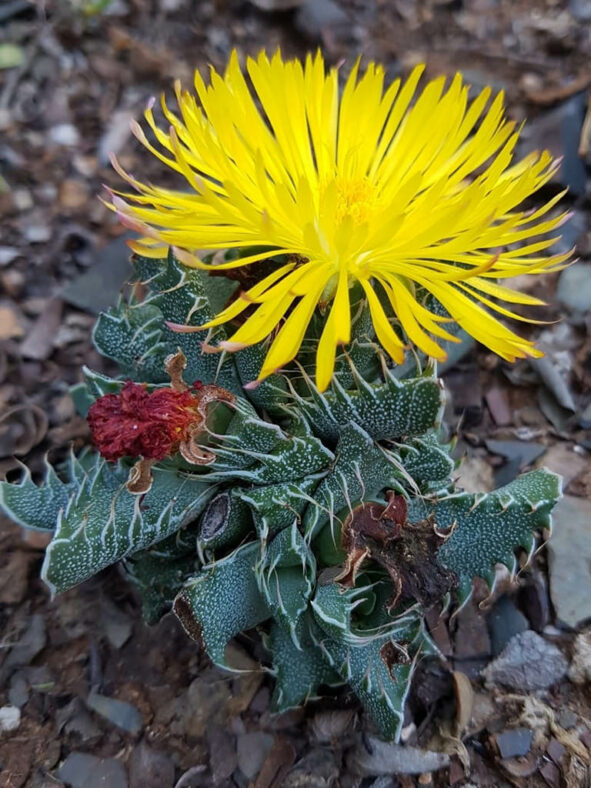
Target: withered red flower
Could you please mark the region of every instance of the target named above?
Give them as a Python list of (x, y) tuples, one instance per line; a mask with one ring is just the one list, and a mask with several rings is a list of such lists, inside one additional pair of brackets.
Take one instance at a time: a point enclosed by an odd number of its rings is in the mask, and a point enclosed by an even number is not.
[(203, 420), (200, 410), (199, 389), (179, 391), (171, 388), (161, 388), (149, 392), (145, 386), (127, 380), (119, 394), (106, 394), (95, 401), (89, 410), (88, 418), (94, 442), (102, 456), (112, 461), (128, 456), (157, 460), (161, 460), (177, 451), (182, 443), (189, 441), (192, 436), (195, 425), (202, 425)]

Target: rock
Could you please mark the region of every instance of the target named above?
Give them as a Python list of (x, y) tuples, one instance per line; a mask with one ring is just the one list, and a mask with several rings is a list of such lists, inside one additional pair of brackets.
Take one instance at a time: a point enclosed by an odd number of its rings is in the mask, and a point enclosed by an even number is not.
[(143, 741), (139, 746), (134, 749), (130, 757), (128, 765), (129, 769), (129, 788), (173, 788), (175, 781), (175, 767), (171, 759), (166, 753), (152, 749)]
[(547, 451), (545, 446), (537, 443), (521, 441), (487, 439), (486, 442), (487, 449), (492, 453), (500, 455), (511, 461), (516, 459), (519, 463), (519, 467), (523, 468), (530, 465)]
[(563, 304), (573, 311), (585, 313), (589, 308), (591, 301), (591, 263), (582, 263), (580, 262), (575, 265), (567, 268), (560, 274), (556, 295), (557, 299)]
[(6, 246), (0, 246), (0, 268), (4, 267), (8, 265), (16, 259), (22, 256), (22, 252), (18, 248), (14, 247)]
[(18, 729), (21, 719), (21, 712), (19, 708), (11, 705), (0, 707), (0, 732), (10, 732)]
[(302, 4), (306, 0), (249, 0), (252, 4), (261, 10), (273, 12), (276, 11), (285, 11), (296, 7)]
[(419, 774), (436, 771), (449, 766), (449, 756), (444, 753), (430, 751), (386, 742), (371, 736), (366, 736), (348, 753), (347, 760), (348, 768), (355, 774), (362, 776), (375, 776), (397, 774)]
[(87, 706), (92, 710), (119, 728), (128, 733), (137, 734), (143, 729), (144, 725), (141, 714), (136, 707), (129, 703), (105, 696), (97, 693), (91, 692), (86, 701)]
[(572, 661), (568, 671), (568, 677), (573, 683), (582, 685), (591, 681), (591, 633), (588, 632), (577, 635), (573, 645), (573, 652)]
[(214, 785), (221, 785), (228, 781), (238, 765), (235, 737), (228, 732), (223, 727), (215, 725), (211, 727), (207, 736), (210, 754), (210, 769)]
[(103, 597), (100, 603), (100, 612), (101, 626), (111, 646), (118, 650), (128, 641), (131, 636), (133, 628), (133, 622), (131, 618), (119, 608), (110, 600), (110, 599)]
[(260, 731), (249, 733), (245, 733), (238, 736), (237, 743), (237, 755), (238, 765), (243, 775), (249, 780), (253, 780), (258, 774), (266, 758), (274, 743), (274, 736)]
[(5, 605), (16, 605), (23, 601), (29, 588), (29, 572), (31, 565), (37, 558), (34, 554), (21, 550), (15, 550), (7, 555), (5, 554), (6, 561), (2, 566), (0, 574), (0, 604)]
[(16, 308), (9, 304), (4, 305), (0, 305), (0, 341), (2, 340), (22, 337), (25, 332), (23, 327), (22, 318)]
[(558, 619), (568, 626), (575, 628), (582, 622), (591, 617), (590, 569), (591, 561), (591, 501), (566, 494), (558, 503), (553, 511), (553, 535), (547, 546), (549, 565), (551, 598), (555, 608)]
[(336, 780), (339, 776), (340, 770), (336, 762), (334, 753), (330, 750), (313, 749), (304, 756), (289, 772), (282, 782), (282, 788), (329, 788), (334, 785)]
[(132, 272), (129, 262), (130, 253), (125, 240), (132, 235), (124, 235), (107, 244), (96, 253), (96, 258), (87, 270), (67, 284), (62, 290), (61, 297), (67, 302), (84, 311), (94, 314), (107, 310), (116, 300), (124, 285), (132, 277)]
[(102, 759), (87, 753), (77, 752), (71, 752), (57, 772), (57, 776), (71, 788), (128, 788), (128, 783), (125, 769), (120, 760), (113, 758), (106, 758)]
[(13, 675), (11, 679), (9, 689), (7, 694), (10, 704), (19, 708), (21, 708), (29, 701), (29, 685), (24, 675), (20, 672)]
[(58, 298), (53, 298), (48, 300), (42, 312), (36, 320), (26, 338), (21, 345), (20, 352), (22, 357), (35, 360), (44, 360), (50, 357), (53, 348), (54, 340), (59, 328), (60, 328), (63, 308), (63, 302)]
[(493, 386), (484, 395), (488, 407), (495, 422), (499, 426), (507, 426), (513, 422), (513, 414), (508, 402), (506, 391), (498, 386)]
[(478, 493), (491, 491), (494, 487), (494, 477), (492, 467), (488, 461), (483, 457), (472, 455), (468, 455), (462, 462), (457, 471), (458, 481), (458, 485), (467, 492)]
[(306, 0), (297, 10), (295, 18), (295, 24), (299, 31), (311, 39), (316, 40), (322, 40), (328, 32), (331, 36), (337, 34), (350, 31), (351, 27), (351, 20), (345, 11), (333, 0)]
[(509, 642), (513, 636), (529, 629), (529, 624), (527, 619), (517, 608), (511, 599), (506, 596), (502, 596), (498, 601), (490, 612), (487, 617), (487, 622), (493, 656), (498, 656)]
[(456, 630), (453, 638), (454, 646), (454, 656), (456, 660), (477, 659), (488, 657), (491, 653), (491, 644), (485, 619), (477, 608), (472, 599), (460, 611), (456, 617)]
[(502, 732), (495, 735), (495, 740), (502, 758), (512, 758), (520, 756), (525, 756), (530, 750), (533, 738), (533, 730), (522, 728), (514, 728)]
[(590, 0), (570, 0), (569, 5), (569, 10), (572, 16), (577, 20), (581, 22), (586, 22), (591, 21), (591, 4)]
[(76, 741), (86, 743), (94, 742), (100, 738), (103, 733), (84, 705), (82, 701), (79, 697), (75, 697), (65, 706), (57, 710), (56, 717), (57, 726), (59, 733), (63, 730), (66, 735), (75, 737)]
[(214, 724), (222, 725), (226, 722), (232, 697), (227, 680), (220, 680), (220, 676), (216, 670), (212, 668), (201, 673), (190, 685), (185, 694), (180, 700), (180, 706), (183, 712), (183, 722), (186, 735), (198, 738), (204, 736), (209, 727)]
[(62, 123), (51, 127), (47, 132), (49, 140), (55, 144), (66, 147), (75, 147), (79, 144), (80, 136), (76, 127), (69, 123)]
[(43, 614), (34, 614), (30, 619), (28, 626), (17, 644), (13, 646), (0, 668), (0, 686), (18, 668), (29, 664), (45, 646), (47, 639), (45, 620)]
[(501, 654), (481, 672), (488, 685), (502, 685), (515, 690), (528, 691), (546, 689), (560, 680), (566, 672), (568, 663), (561, 651), (532, 630), (528, 630), (513, 637)]
[(555, 158), (563, 157), (561, 166), (555, 178), (561, 185), (568, 186), (571, 194), (577, 196), (584, 195), (586, 188), (586, 173), (583, 160), (578, 154), (579, 140), (586, 108), (585, 93), (580, 92), (561, 104), (531, 120), (526, 124), (520, 137), (517, 153), (519, 158), (535, 150), (549, 149)]
[(26, 241), (31, 244), (41, 244), (49, 242), (52, 235), (52, 231), (50, 225), (31, 223), (26, 226), (23, 234)]
[(571, 215), (568, 221), (560, 227), (560, 238), (552, 247), (553, 254), (560, 254), (569, 252), (580, 243), (584, 243), (584, 237), (588, 229), (588, 223), (587, 214), (578, 210), (574, 210)]
[(570, 483), (589, 466), (589, 460), (574, 451), (572, 447), (567, 443), (561, 442), (550, 447), (543, 456), (536, 462), (535, 467), (543, 467), (561, 475), (563, 479), (563, 488), (567, 488)]

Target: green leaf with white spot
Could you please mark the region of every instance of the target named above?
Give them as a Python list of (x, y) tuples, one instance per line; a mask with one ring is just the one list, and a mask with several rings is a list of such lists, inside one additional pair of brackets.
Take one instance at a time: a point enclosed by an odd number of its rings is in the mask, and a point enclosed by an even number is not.
[(450, 530), (451, 534), (439, 549), (438, 558), (440, 563), (457, 574), (459, 579), (458, 597), (462, 603), (471, 595), (473, 578), (480, 575), (492, 586), (495, 578), (495, 564), (505, 564), (513, 574), (518, 566), (515, 551), (519, 546), (531, 554), (535, 545), (535, 531), (551, 527), (551, 511), (562, 493), (560, 477), (544, 468), (524, 474), (504, 487), (490, 493), (476, 494), (461, 492), (440, 497), (433, 501), (415, 499), (408, 514), (411, 522), (430, 516), (441, 531)]
[(203, 567), (200, 573), (189, 580), (175, 599), (174, 610), (188, 634), (197, 641), (202, 643), (212, 661), (221, 667), (228, 668), (225, 658), (225, 649), (228, 641), (238, 633), (253, 628), (270, 617), (271, 611), (258, 585), (255, 573), (255, 566), (260, 560), (260, 549), (257, 543), (250, 543), (241, 547), (225, 558)]
[(197, 516), (216, 489), (189, 476), (179, 477), (175, 471), (157, 466), (153, 468), (153, 485), (144, 496), (133, 495), (124, 487), (130, 469), (123, 464), (111, 465), (97, 455), (91, 467), (77, 478), (76, 486), (71, 490), (66, 506), (60, 509), (53, 538), (47, 549), (42, 569), (42, 577), (53, 593), (61, 592), (82, 582), (106, 567), (138, 551), (160, 542)]

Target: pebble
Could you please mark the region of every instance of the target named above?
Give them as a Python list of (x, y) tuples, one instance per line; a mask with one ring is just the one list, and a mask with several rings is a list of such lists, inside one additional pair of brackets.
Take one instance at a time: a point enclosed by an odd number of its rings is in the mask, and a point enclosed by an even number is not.
[(4, 267), (8, 265), (16, 259), (21, 256), (22, 256), (22, 252), (18, 248), (14, 247), (6, 246), (0, 246), (0, 267)]
[(26, 241), (32, 244), (44, 243), (48, 242), (51, 238), (52, 233), (50, 225), (34, 224), (26, 226), (23, 234)]
[(585, 313), (588, 309), (591, 302), (591, 263), (579, 263), (564, 270), (560, 275), (556, 294), (557, 300), (573, 311)]
[(0, 732), (10, 732), (18, 729), (21, 719), (21, 714), (20, 709), (16, 706), (8, 705), (6, 706), (0, 707)]
[(581, 22), (586, 22), (591, 21), (591, 4), (590, 0), (570, 0), (569, 5), (569, 10), (572, 16), (577, 20)]
[(589, 568), (591, 564), (591, 501), (566, 494), (558, 503), (552, 513), (554, 527), (552, 536), (547, 546), (549, 564), (551, 597), (559, 620), (568, 626), (575, 628), (582, 622), (591, 617), (591, 593), (589, 593)]
[(152, 749), (143, 741), (139, 746), (134, 749), (129, 760), (129, 788), (173, 788), (175, 781), (175, 769), (173, 761), (166, 753)]
[(533, 738), (533, 730), (524, 728), (514, 728), (502, 732), (495, 735), (495, 740), (502, 758), (511, 758), (521, 756), (525, 756), (530, 750)]
[(492, 652), (493, 656), (498, 656), (509, 642), (513, 636), (529, 629), (529, 623), (525, 616), (519, 611), (511, 599), (506, 596), (502, 596), (498, 601), (490, 612), (487, 617), (487, 623), (491, 641)]
[(258, 774), (264, 762), (274, 743), (274, 736), (261, 731), (239, 734), (237, 741), (237, 756), (238, 766), (245, 777), (249, 780), (253, 780)]
[(400, 745), (388, 742), (369, 736), (364, 736), (349, 753), (347, 759), (348, 768), (355, 774), (366, 776), (375, 776), (397, 774), (421, 774), (427, 772), (432, 772), (449, 766), (449, 756), (443, 753), (425, 750), (416, 747)]
[(520, 691), (532, 691), (546, 689), (559, 681), (566, 673), (568, 666), (567, 660), (559, 649), (530, 629), (514, 636), (499, 656), (481, 672), (488, 685), (501, 685)]
[(121, 729), (130, 734), (138, 734), (144, 727), (143, 721), (140, 713), (136, 707), (129, 703), (112, 698), (96, 693), (90, 693), (86, 701), (87, 705), (90, 709)]
[(573, 646), (573, 651), (571, 664), (569, 668), (568, 675), (570, 681), (581, 686), (591, 681), (591, 633), (586, 632), (578, 635), (575, 639)]
[(64, 782), (71, 788), (128, 788), (128, 782), (125, 769), (121, 761), (114, 758), (106, 758), (102, 759), (90, 754), (81, 752), (71, 752), (57, 771), (57, 777)]
[(16, 309), (10, 305), (4, 306), (0, 305), (0, 340), (22, 337), (25, 332), (19, 315)]
[(80, 141), (80, 134), (74, 125), (67, 123), (63, 123), (52, 126), (48, 131), (49, 140), (55, 144), (67, 147), (74, 147), (78, 145)]

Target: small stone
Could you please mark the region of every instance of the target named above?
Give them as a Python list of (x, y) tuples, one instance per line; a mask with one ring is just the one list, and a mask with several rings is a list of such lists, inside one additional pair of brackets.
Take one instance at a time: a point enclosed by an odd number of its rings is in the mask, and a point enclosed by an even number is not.
[(0, 707), (0, 732), (10, 732), (18, 729), (21, 719), (21, 713), (19, 708), (11, 705)]
[(22, 674), (19, 673), (12, 676), (7, 694), (10, 704), (19, 708), (21, 708), (29, 701), (29, 684)]
[(495, 740), (502, 758), (512, 758), (520, 756), (525, 756), (530, 750), (533, 738), (533, 730), (522, 728), (514, 728), (495, 735)]
[(235, 737), (220, 726), (216, 725), (211, 727), (207, 736), (210, 754), (210, 771), (215, 785), (221, 785), (228, 781), (238, 765)]
[(581, 22), (586, 22), (591, 21), (591, 4), (590, 0), (570, 0), (569, 5), (569, 10), (572, 16), (577, 20)]
[(232, 697), (227, 680), (221, 680), (220, 675), (212, 668), (203, 672), (191, 683), (186, 692), (179, 700), (186, 735), (196, 738), (202, 738), (210, 726), (214, 724), (224, 725), (229, 715), (229, 706), (232, 701)]
[(493, 418), (495, 422), (498, 426), (505, 426), (513, 423), (513, 414), (508, 402), (506, 392), (499, 387), (494, 386), (485, 393), (486, 402)]
[(257, 732), (245, 733), (238, 736), (237, 743), (237, 754), (238, 766), (245, 777), (249, 780), (253, 780), (258, 774), (266, 758), (274, 743), (274, 736), (258, 730)]
[(31, 244), (39, 244), (48, 242), (51, 239), (52, 233), (50, 225), (32, 224), (25, 227), (23, 235), (26, 241)]
[(502, 596), (498, 601), (490, 612), (487, 617), (487, 623), (491, 641), (492, 652), (493, 656), (498, 656), (509, 642), (513, 636), (529, 629), (529, 624), (526, 618), (517, 608), (511, 599), (506, 596)]
[(60, 186), (59, 191), (59, 199), (61, 207), (68, 210), (75, 210), (84, 208), (88, 200), (89, 194), (89, 190), (87, 185), (83, 180), (70, 178), (63, 181)]
[(575, 639), (573, 646), (573, 657), (568, 672), (568, 678), (575, 684), (582, 685), (591, 681), (591, 633), (580, 633)]
[(548, 543), (547, 548), (549, 563), (551, 595), (558, 619), (568, 626), (574, 628), (587, 619), (591, 618), (591, 595), (589, 591), (589, 568), (591, 564), (591, 501), (566, 494), (554, 508), (552, 516), (555, 527), (552, 538)]
[(347, 759), (347, 766), (354, 774), (362, 776), (373, 776), (397, 774), (413, 774), (417, 775), (427, 772), (432, 772), (449, 766), (449, 756), (443, 753), (425, 750), (415, 747), (399, 745), (383, 741), (371, 736), (365, 736), (349, 753)]
[(563, 480), (563, 487), (567, 488), (569, 484), (587, 468), (589, 467), (589, 460), (575, 452), (572, 447), (566, 443), (562, 442), (550, 447), (540, 459), (536, 462), (535, 467), (543, 467), (561, 475)]
[(18, 248), (14, 247), (4, 246), (0, 246), (0, 267), (4, 267), (8, 265), (16, 259), (22, 256), (22, 252)]
[(74, 147), (78, 145), (80, 141), (80, 136), (76, 127), (68, 123), (63, 123), (51, 127), (48, 132), (49, 140), (55, 144), (67, 147)]
[(587, 263), (578, 263), (577, 265), (571, 266), (563, 271), (560, 276), (556, 293), (556, 296), (559, 301), (573, 311), (585, 313), (589, 308), (591, 301), (591, 264)]
[(25, 333), (21, 319), (15, 307), (7, 305), (5, 306), (0, 306), (0, 340), (22, 337)]
[(127, 733), (136, 734), (140, 732), (144, 726), (141, 714), (136, 707), (129, 703), (112, 698), (96, 693), (91, 693), (86, 700), (87, 706), (101, 716)]
[(143, 742), (134, 749), (129, 760), (129, 788), (173, 788), (175, 781), (175, 767), (171, 759), (166, 753), (152, 749)]
[(0, 668), (0, 686), (16, 669), (29, 664), (46, 645), (47, 637), (45, 619), (44, 614), (33, 614), (30, 619), (27, 628), (20, 639), (11, 649)]
[(559, 649), (530, 629), (513, 637), (502, 653), (481, 672), (488, 684), (505, 686), (519, 691), (530, 691), (546, 689), (559, 681), (565, 674), (569, 664)]
[(334, 35), (335, 31), (345, 31), (351, 29), (351, 20), (342, 8), (332, 0), (306, 0), (298, 9), (295, 18), (295, 25), (302, 33), (312, 39), (318, 39), (322, 40), (327, 31)]
[(563, 729), (569, 730), (575, 727), (578, 723), (578, 716), (573, 712), (569, 709), (565, 709), (559, 713), (558, 722)]
[(549, 743), (546, 749), (547, 755), (559, 766), (566, 752), (566, 747), (556, 739), (552, 738)]
[(77, 752), (71, 752), (57, 772), (57, 776), (71, 788), (128, 788), (128, 782), (125, 769), (121, 762), (114, 758), (106, 758), (102, 759), (87, 753)]

